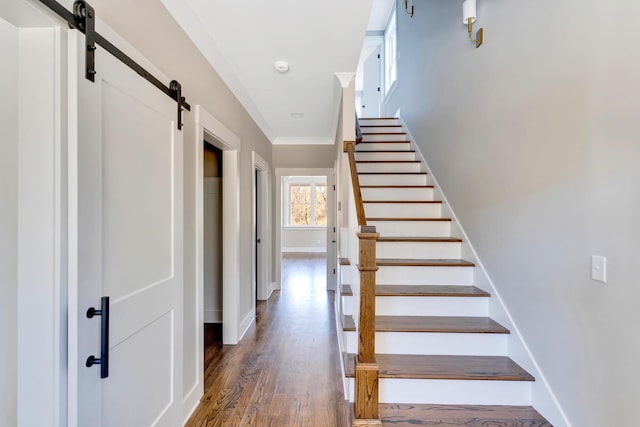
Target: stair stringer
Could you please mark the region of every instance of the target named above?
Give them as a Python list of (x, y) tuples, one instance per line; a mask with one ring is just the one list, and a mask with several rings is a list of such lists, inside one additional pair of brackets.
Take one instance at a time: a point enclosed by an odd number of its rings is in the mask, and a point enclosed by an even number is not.
[(442, 215), (452, 218), (451, 227), (451, 236), (461, 238), (462, 240), (461, 258), (475, 263), (474, 285), (490, 293), (489, 310), (490, 317), (512, 331), (507, 338), (507, 355), (534, 376), (536, 380), (531, 385), (531, 404), (547, 419), (556, 427), (573, 427), (525, 340), (489, 275), (446, 197), (430, 167), (402, 117), (398, 117), (398, 121), (402, 126), (407, 137), (416, 153), (416, 158), (421, 161), (428, 174), (428, 184), (434, 185), (434, 200), (442, 200)]

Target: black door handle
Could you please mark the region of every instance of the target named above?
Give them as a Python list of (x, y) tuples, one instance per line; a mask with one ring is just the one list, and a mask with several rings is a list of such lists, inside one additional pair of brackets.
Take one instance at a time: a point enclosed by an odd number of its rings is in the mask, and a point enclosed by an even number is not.
[(261, 239), (259, 237), (257, 240), (257, 243), (261, 243)]
[(107, 378), (109, 374), (109, 296), (105, 296), (101, 298), (101, 309), (97, 311), (94, 307), (90, 307), (87, 311), (86, 316), (90, 319), (97, 315), (101, 316), (101, 343), (100, 358), (96, 358), (94, 355), (90, 355), (87, 359), (85, 364), (87, 368), (97, 364), (101, 365), (101, 378)]

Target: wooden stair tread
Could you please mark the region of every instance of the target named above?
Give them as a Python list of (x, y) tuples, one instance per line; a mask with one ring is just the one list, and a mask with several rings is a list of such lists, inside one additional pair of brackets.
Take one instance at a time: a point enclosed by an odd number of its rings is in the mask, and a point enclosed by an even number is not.
[(347, 258), (339, 258), (339, 265), (350, 265), (350, 260)]
[(368, 118), (358, 118), (359, 121), (378, 120), (398, 120), (398, 118), (396, 117), (388, 117), (376, 118), (370, 117)]
[(406, 132), (362, 132), (363, 137), (365, 135), (406, 135)]
[(360, 188), (403, 188), (420, 189), (429, 188), (433, 189), (435, 187), (432, 185), (361, 185)]
[(476, 264), (460, 259), (405, 259), (383, 258), (378, 258), (375, 263), (379, 266), (418, 266), (441, 267), (474, 267)]
[[(362, 141), (357, 145), (364, 144), (371, 144), (390, 143), (400, 143), (405, 144), (411, 142), (408, 140), (379, 140), (375, 141)], [(370, 152), (372, 151), (362, 150), (357, 150), (357, 146), (355, 152)]]
[(385, 203), (390, 204), (442, 204), (442, 201), (417, 200), (363, 200), (363, 203), (372, 203), (381, 204)]
[(383, 218), (367, 217), (368, 222), (369, 221), (435, 221), (450, 222), (452, 218)]
[[(393, 354), (377, 354), (376, 358), (380, 368), (379, 378), (420, 379), (465, 380), (518, 381), (535, 381), (534, 377), (507, 356), (444, 355), (415, 355)], [(345, 359), (345, 373), (347, 377), (355, 378), (355, 354), (349, 354)]]
[(474, 286), (460, 285), (376, 285), (376, 296), (422, 296), (445, 297), (489, 297), (490, 294)]
[(421, 163), (421, 161), (419, 160), (357, 160), (356, 163), (372, 164), (376, 164), (381, 163), (381, 164), (392, 163)]
[(342, 318), (342, 322), (343, 330), (346, 331), (355, 331), (356, 329), (355, 320), (354, 322), (353, 316), (349, 315), (343, 315)]
[(358, 172), (358, 175), (427, 175), (427, 172), (385, 172), (379, 171), (381, 172)]
[(462, 242), (462, 240), (458, 238), (446, 237), (434, 237), (404, 236), (382, 236), (377, 239), (378, 242), (451, 242), (455, 243)]
[[(474, 286), (460, 285), (376, 285), (376, 296), (395, 296), (438, 297), (489, 297), (490, 294)], [(349, 284), (341, 285), (341, 295), (346, 296), (353, 296), (353, 291)]]
[[(376, 332), (419, 332), (442, 333), (479, 333), (502, 334), (510, 334), (509, 330), (488, 317), (467, 317), (445, 316), (376, 316)], [(343, 316), (343, 329), (346, 331), (356, 331), (355, 322), (352, 316)]]
[(399, 127), (399, 128), (403, 126), (399, 124), (391, 124), (375, 125), (369, 124), (367, 125), (361, 125), (361, 129), (363, 127)]
[(357, 151), (356, 149), (356, 152), (363, 153), (415, 153), (415, 150), (386, 150), (366, 151)]
[(449, 427), (461, 426), (470, 427), (485, 427), (489, 426), (512, 427), (553, 427), (548, 421), (531, 406), (468, 405), (448, 405), (418, 404), (384, 403), (379, 406), (383, 426), (394, 427), (436, 426)]

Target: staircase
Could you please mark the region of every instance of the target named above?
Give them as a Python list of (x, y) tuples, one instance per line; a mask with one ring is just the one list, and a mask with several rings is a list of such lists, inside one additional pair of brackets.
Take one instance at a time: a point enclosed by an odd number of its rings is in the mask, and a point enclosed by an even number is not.
[[(423, 425), (432, 426), (552, 426), (549, 422), (531, 407), (531, 385), (535, 378), (507, 356), (507, 337), (510, 331), (488, 317), (490, 294), (474, 286), (474, 264), (461, 259), (462, 240), (451, 236), (451, 219), (442, 217), (442, 202), (434, 199), (434, 187), (397, 119), (360, 119), (362, 142), (356, 146), (355, 158), (367, 225), (374, 225), (380, 236), (376, 244), (376, 263), (379, 269), (376, 276), (375, 350), (379, 369), (379, 406), (382, 425), (398, 427)], [(358, 350), (358, 337), (353, 313), (356, 303), (350, 284), (342, 282), (340, 303), (344, 367), (349, 398), (353, 403), (356, 354)], [(341, 268), (351, 268), (346, 260), (341, 260)]]

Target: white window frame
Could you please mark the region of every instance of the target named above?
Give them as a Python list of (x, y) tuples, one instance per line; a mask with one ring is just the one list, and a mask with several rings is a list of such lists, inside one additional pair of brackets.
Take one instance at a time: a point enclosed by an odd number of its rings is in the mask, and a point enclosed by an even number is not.
[(384, 66), (385, 96), (388, 94), (397, 81), (397, 26), (396, 11), (394, 7), (384, 32), (384, 59), (385, 57)]
[[(288, 176), (283, 179), (283, 191), (284, 195), (283, 199), (284, 225), (285, 228), (294, 228), (298, 229), (303, 228), (315, 228), (322, 229), (326, 228), (326, 224), (322, 225), (315, 224), (315, 197), (316, 193), (315, 186), (318, 185), (327, 187), (327, 180), (325, 176)], [(311, 197), (310, 202), (311, 205), (314, 209), (311, 209), (311, 224), (307, 225), (296, 225), (291, 223), (290, 194), (290, 187), (293, 185), (308, 185), (311, 187), (310, 192)]]

